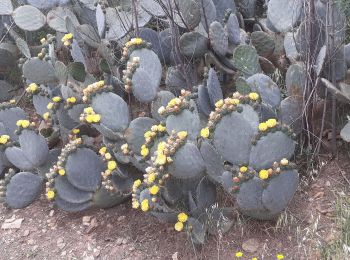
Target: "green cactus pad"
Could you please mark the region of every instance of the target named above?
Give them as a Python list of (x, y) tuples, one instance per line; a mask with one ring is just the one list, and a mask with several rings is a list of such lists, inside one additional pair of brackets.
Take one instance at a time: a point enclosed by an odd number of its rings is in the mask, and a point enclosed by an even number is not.
[(20, 209), (25, 207), (32, 203), (39, 195), (42, 189), (43, 179), (39, 176), (35, 174), (28, 172), (21, 172), (12, 177), (6, 189), (6, 202), (11, 208), (16, 209)]
[[(115, 8), (108, 7), (105, 9), (106, 13), (105, 14), (106, 24), (109, 28), (108, 32), (106, 34), (106, 39), (111, 40), (117, 40), (125, 36), (126, 34), (130, 29), (132, 20), (125, 20), (125, 18), (129, 19), (129, 14), (123, 11), (118, 11), (118, 14)], [(123, 21), (129, 21), (124, 23), (123, 22)]]
[(48, 112), (47, 106), (51, 101), (51, 99), (45, 96), (39, 95), (33, 95), (33, 104), (37, 114), (43, 116), (44, 113)]
[(188, 133), (188, 138), (193, 140), (196, 139), (199, 133), (200, 129), (200, 121), (199, 116), (197, 111), (191, 111), (185, 108), (182, 112), (176, 115), (169, 115), (166, 120), (166, 125), (167, 131), (170, 135), (173, 130), (177, 132), (182, 131), (187, 131)]
[(285, 209), (293, 197), (298, 185), (298, 181), (299, 179), (297, 170), (289, 170), (287, 171), (283, 171), (278, 175), (274, 177), (269, 181), (269, 185), (267, 187), (263, 192), (262, 197), (262, 202), (264, 206), (269, 212), (272, 216), (278, 214)]
[(230, 193), (232, 191), (233, 183), (233, 176), (231, 172), (227, 171), (223, 172), (222, 176), (220, 176), (220, 182), (223, 187), (226, 191), (226, 192)]
[(178, 7), (184, 21), (188, 28), (191, 30), (198, 26), (201, 20), (200, 10), (200, 6), (197, 0), (177, 0)]
[(303, 96), (305, 83), (306, 81), (306, 69), (303, 63), (295, 63), (290, 66), (287, 71), (286, 76), (286, 85), (289, 97), (294, 95), (299, 96)]
[(4, 0), (0, 2), (0, 15), (11, 15), (13, 11), (13, 7), (12, 2), (11, 0)]
[(254, 178), (242, 183), (240, 187), (239, 191), (236, 196), (236, 200), (239, 208), (242, 213), (249, 216), (260, 219), (267, 213), (267, 211), (262, 202), (262, 196), (264, 189), (264, 181), (259, 178), (255, 177)]
[(182, 179), (187, 179), (196, 177), (203, 173), (205, 169), (205, 165), (202, 157), (196, 145), (192, 143), (188, 142), (178, 150), (173, 158), (173, 162), (168, 166), (168, 170), (171, 175), (177, 178)]
[(287, 32), (294, 27), (294, 26), (299, 20), (302, 10), (303, 4), (301, 0), (293, 1), (295, 0), (272, 0), (268, 2), (267, 18), (277, 30), (282, 33)]
[(38, 84), (45, 84), (55, 82), (57, 79), (55, 75), (55, 70), (51, 63), (44, 60), (38, 59), (40, 58), (32, 58), (28, 60), (23, 64), (23, 76), (28, 80), (31, 82), (34, 82)]
[(93, 48), (98, 48), (101, 40), (98, 34), (95, 29), (91, 25), (87, 24), (77, 25), (76, 30), (77, 32), (86, 44)]
[(76, 123), (80, 123), (80, 116), (83, 112), (83, 111), (86, 106), (85, 104), (77, 104), (67, 110), (69, 111), (67, 111), (70, 118)]
[(223, 95), (221, 87), (216, 71), (212, 68), (211, 67), (208, 73), (207, 86), (207, 87), (210, 100), (212, 106), (215, 106), (215, 103), (220, 100), (223, 99)]
[(239, 1), (240, 10), (244, 18), (250, 18), (255, 16), (256, 10), (256, 4), (257, 0), (245, 0), (243, 1)]
[(75, 122), (70, 116), (69, 117), (68, 110), (64, 109), (62, 105), (59, 110), (58, 110), (56, 114), (57, 114), (58, 122), (59, 120), (60, 125), (68, 130), (72, 130), (74, 128), (78, 126), (79, 122)]
[(37, 166), (38, 174), (44, 178), (46, 174), (47, 173), (49, 172), (51, 167), (57, 162), (58, 158), (59, 154), (60, 156), (61, 150), (57, 148), (49, 151), (48, 157), (44, 164), (43, 164), (38, 167)]
[(126, 131), (124, 135), (126, 140), (129, 145), (130, 149), (135, 153), (139, 155), (140, 155), (141, 146), (145, 143), (144, 133), (149, 130), (150, 130), (151, 127), (157, 123), (154, 119), (146, 117), (139, 117), (130, 122), (130, 124)]
[(292, 62), (294, 62), (298, 59), (299, 55), (299, 53), (296, 47), (296, 44), (294, 38), (294, 33), (288, 33), (285, 35), (284, 42), (284, 47), (286, 54), (287, 58)]
[(24, 170), (31, 170), (35, 168), (35, 166), (30, 162), (28, 158), (26, 158), (24, 152), (20, 148), (16, 147), (10, 147), (5, 150), (5, 154), (8, 160), (18, 168)]
[(185, 56), (191, 58), (199, 58), (203, 56), (208, 50), (208, 39), (201, 34), (197, 32), (193, 31), (193, 32), (184, 33), (180, 38), (179, 42), (180, 48), (181, 53)]
[(209, 31), (209, 37), (211, 45), (215, 53), (219, 55), (225, 56), (228, 50), (228, 37), (227, 33), (221, 23), (215, 21), (210, 24)]
[(28, 45), (26, 41), (21, 38), (17, 38), (16, 41), (16, 45), (20, 51), (25, 57), (29, 59), (30, 57), (31, 59), (31, 53)]
[(139, 62), (139, 67), (136, 71), (136, 72), (140, 69), (142, 69), (147, 73), (149, 78), (154, 81), (154, 85), (155, 85), (159, 86), (162, 75), (162, 66), (158, 57), (153, 51), (149, 49), (144, 48), (142, 49), (138, 49), (132, 52), (130, 56), (130, 60), (131, 60), (135, 57), (139, 57), (140, 61)]
[(11, 140), (18, 140), (18, 135), (15, 134), (15, 130), (17, 129), (16, 121), (23, 119), (26, 119), (27, 117), (25, 113), (21, 108), (17, 107), (11, 107), (13, 108), (3, 109), (5, 110), (0, 110), (0, 123), (2, 123), (5, 129), (7, 134), (11, 137)]
[(167, 91), (158, 91), (156, 99), (152, 102), (151, 109), (152, 117), (158, 121), (161, 121), (165, 119), (163, 116), (159, 115), (158, 110), (161, 106), (167, 107), (166, 106), (171, 99), (175, 98), (175, 97), (171, 92)]
[(58, 32), (67, 33), (66, 25), (65, 21), (65, 17), (69, 16), (71, 20), (77, 27), (79, 24), (79, 22), (75, 15), (70, 9), (66, 7), (61, 7), (59, 6), (55, 8), (50, 10), (47, 15), (47, 22), (49, 26), (50, 27)]
[(228, 34), (228, 38), (230, 43), (238, 45), (241, 41), (240, 36), (240, 29), (239, 22), (236, 15), (233, 13), (231, 13), (227, 21), (226, 25), (226, 29)]
[(298, 96), (290, 96), (282, 101), (281, 104), (281, 108), (280, 119), (282, 123), (287, 125), (291, 127), (296, 134), (297, 134), (301, 133), (302, 129), (302, 119), (303, 105), (303, 101), (302, 97)]
[(295, 143), (289, 136), (284, 133), (280, 131), (269, 133), (265, 136), (261, 137), (261, 139), (252, 148), (250, 156), (250, 164), (253, 168), (258, 169), (264, 169), (268, 168), (272, 166), (274, 162), (278, 162), (282, 159), (285, 158), (289, 159), (294, 153), (295, 147)]
[(247, 164), (249, 160), (249, 156), (252, 144), (251, 145), (251, 140), (253, 136), (257, 133), (257, 127), (252, 126), (258, 124), (258, 116), (255, 112), (250, 112), (246, 114), (235, 112), (234, 112), (223, 117), (216, 127), (214, 132), (213, 143), (218, 152), (222, 155), (223, 159), (233, 164)]
[(140, 0), (140, 4), (144, 10), (145, 9), (148, 12), (155, 16), (164, 16), (165, 14), (165, 13), (161, 5), (155, 1), (144, 0)]
[(276, 70), (276, 68), (274, 64), (269, 60), (265, 58), (260, 56), (259, 59), (259, 63), (261, 67), (261, 68), (264, 73), (269, 75), (274, 73)]
[(92, 207), (92, 203), (90, 202), (86, 202), (78, 204), (79, 203), (71, 203), (64, 200), (58, 196), (55, 199), (55, 206), (62, 210), (73, 213), (76, 212), (78, 212), (86, 210)]
[(159, 80), (155, 80), (149, 76), (149, 72), (139, 67), (133, 75), (132, 80), (132, 90), (133, 94), (140, 102), (147, 103), (153, 101), (156, 97), (159, 86)]
[(55, 74), (60, 83), (65, 85), (67, 81), (68, 75), (68, 70), (66, 66), (63, 62), (59, 61), (56, 61), (55, 64)]
[(224, 171), (223, 162), (223, 160), (214, 147), (207, 141), (203, 141), (201, 144), (200, 151), (204, 161), (206, 167), (206, 171), (210, 179), (217, 182), (220, 182), (221, 176)]
[(196, 201), (197, 209), (201, 211), (205, 210), (207, 208), (216, 202), (216, 195), (217, 195), (216, 191), (216, 187), (208, 178), (204, 177), (199, 183), (196, 189)]
[(209, 116), (209, 115), (214, 109), (214, 108), (211, 104), (209, 95), (208, 90), (206, 86), (200, 85), (198, 88), (198, 105), (200, 112), (201, 112), (206, 115)]
[(233, 14), (234, 13), (238, 10), (236, 10), (236, 6), (234, 1), (227, 1), (217, 0), (213, 0), (216, 10), (216, 20), (221, 22), (225, 19), (225, 15), (227, 11), (231, 10)]
[(107, 191), (104, 187), (102, 187), (96, 192), (95, 193), (93, 199), (93, 205), (99, 208), (104, 208), (102, 209), (109, 208), (110, 208), (120, 204), (127, 200), (129, 197), (129, 195), (123, 195), (116, 193), (111, 193)]
[(350, 142), (350, 123), (348, 122), (342, 129), (340, 133), (341, 138), (345, 141), (348, 142)]
[(77, 188), (86, 191), (95, 191), (99, 187), (101, 180), (101, 172), (105, 171), (105, 166), (101, 160), (92, 150), (85, 148), (79, 148), (78, 150), (69, 155), (66, 165), (66, 174), (69, 182)]
[(236, 80), (235, 84), (236, 86), (236, 91), (240, 92), (239, 93), (243, 95), (247, 95), (251, 92), (252, 92), (250, 85), (247, 83), (246, 79), (242, 78), (244, 77), (240, 77)]
[(64, 5), (68, 3), (70, 1), (68, 0), (27, 0), (28, 4), (29, 4), (33, 6), (43, 10), (48, 9), (49, 9), (58, 5)]
[(199, 2), (200, 6), (201, 18), (201, 24), (204, 28), (206, 32), (207, 30), (208, 32), (210, 24), (216, 20), (217, 14), (216, 7), (213, 2), (213, 0), (202, 0), (200, 1)]
[(87, 202), (91, 200), (94, 193), (80, 190), (75, 187), (68, 181), (66, 177), (62, 176), (57, 176), (55, 179), (55, 188), (57, 192), (57, 195), (62, 199), (68, 202), (78, 204)]
[(119, 96), (113, 93), (102, 93), (95, 96), (92, 100), (92, 106), (95, 112), (101, 115), (101, 124), (107, 128), (114, 132), (120, 132), (125, 130), (129, 124), (129, 110), (127, 105), (125, 101)]
[(269, 105), (274, 108), (279, 106), (281, 101), (281, 93), (279, 88), (276, 83), (274, 83), (272, 79), (269, 77), (263, 74), (258, 73), (252, 76), (247, 79), (247, 82), (250, 86), (252, 90), (258, 92), (260, 95), (263, 103)]
[(268, 33), (260, 31), (256, 31), (251, 34), (251, 40), (253, 45), (257, 51), (258, 54), (263, 57), (269, 57), (273, 54), (275, 47), (275, 42), (274, 40)]
[(80, 62), (73, 62), (69, 64), (67, 68), (69, 72), (69, 73), (73, 78), (74, 79), (80, 82), (84, 82), (85, 81), (86, 73), (84, 64)]
[(173, 89), (180, 90), (184, 88), (186, 88), (186, 80), (183, 75), (183, 74), (179, 68), (177, 67), (169, 67), (167, 71), (166, 78), (165, 82), (168, 88)]
[(239, 45), (239, 46), (235, 48), (233, 56), (233, 65), (246, 76), (250, 76), (261, 72), (261, 70), (259, 62), (259, 57), (256, 51), (253, 47), (246, 45)]
[(189, 218), (187, 222), (188, 227), (190, 227), (189, 232), (188, 230), (188, 235), (191, 241), (195, 244), (203, 244), (205, 243), (206, 233), (206, 229), (205, 225), (198, 220), (194, 218)]
[(13, 19), (17, 26), (23, 30), (30, 31), (35, 31), (41, 29), (46, 23), (46, 18), (45, 16), (40, 10), (33, 6), (27, 5), (23, 5), (14, 10), (12, 14)]
[(0, 102), (4, 102), (11, 99), (13, 96), (14, 95), (10, 92), (14, 90), (14, 87), (6, 81), (0, 80)]

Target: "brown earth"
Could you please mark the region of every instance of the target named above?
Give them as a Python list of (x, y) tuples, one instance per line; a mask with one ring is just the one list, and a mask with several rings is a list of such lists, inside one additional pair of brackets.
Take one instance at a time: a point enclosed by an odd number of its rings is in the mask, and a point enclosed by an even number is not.
[(321, 169), (313, 172), (314, 179), (310, 181), (301, 180), (300, 188), (288, 208), (277, 221), (264, 222), (252, 220), (238, 214), (235, 224), (228, 234), (221, 236), (211, 236), (204, 247), (196, 247), (187, 239), (185, 234), (176, 232), (170, 224), (160, 224), (157, 220), (138, 211), (132, 210), (128, 203), (106, 210), (93, 210), (77, 214), (68, 214), (52, 207), (43, 197), (28, 208), (21, 210), (9, 210), (0, 205), (0, 225), (4, 223), (6, 219), (24, 219), (19, 229), (0, 229), (0, 259), (82, 259), (86, 260), (97, 259), (236, 259), (235, 252), (242, 251), (244, 255), (241, 259), (276, 259), (276, 254), (282, 253), (286, 259), (320, 259), (319, 247), (335, 240), (339, 234), (334, 219), (334, 207), (336, 198), (339, 192), (349, 194), (350, 164), (348, 157), (335, 160), (320, 159)]

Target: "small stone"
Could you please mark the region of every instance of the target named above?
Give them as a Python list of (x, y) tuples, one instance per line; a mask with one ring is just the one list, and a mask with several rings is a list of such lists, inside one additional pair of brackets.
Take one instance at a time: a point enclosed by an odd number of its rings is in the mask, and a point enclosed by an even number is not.
[(172, 260), (178, 260), (178, 252), (175, 252), (172, 256)]
[(61, 256), (66, 256), (67, 254), (67, 252), (66, 251), (62, 251)]
[(123, 239), (122, 238), (118, 238), (116, 241), (117, 246), (118, 245), (122, 245), (123, 241)]
[(57, 244), (62, 243), (64, 242), (63, 238), (58, 238), (57, 243)]
[(100, 255), (101, 251), (102, 250), (97, 249), (93, 249), (93, 255), (94, 257), (98, 257)]
[(29, 230), (25, 230), (22, 235), (22, 237), (27, 237), (30, 233), (30, 231)]
[(38, 245), (34, 245), (32, 249), (32, 251), (36, 251), (38, 249)]
[(16, 219), (10, 218), (12, 219), (6, 219), (4, 223), (2, 224), (1, 229), (5, 229), (3, 230), (10, 229), (19, 229), (21, 226), (23, 219)]
[(257, 251), (259, 247), (259, 241), (257, 239), (251, 238), (253, 239), (249, 239), (243, 242), (242, 247), (244, 251), (251, 253), (253, 253)]
[(83, 225), (88, 226), (90, 225), (89, 222), (90, 224), (91, 216), (84, 216), (82, 219)]
[(331, 185), (330, 181), (326, 181), (325, 185), (326, 187), (330, 187)]
[(29, 245), (34, 245), (35, 241), (33, 239), (29, 239), (28, 242)]
[(127, 244), (128, 241), (125, 237), (122, 241), (122, 244), (125, 244), (123, 245)]
[(82, 259), (84, 260), (94, 260), (95, 259), (94, 256), (90, 255), (92, 256), (87, 256)]
[(132, 245), (129, 249), (130, 252), (134, 251), (135, 249), (134, 245), (133, 247)]
[(54, 210), (51, 210), (49, 214), (49, 215), (51, 218), (54, 214)]
[(126, 217), (127, 216), (119, 216), (117, 220), (119, 223), (119, 221), (123, 221)]

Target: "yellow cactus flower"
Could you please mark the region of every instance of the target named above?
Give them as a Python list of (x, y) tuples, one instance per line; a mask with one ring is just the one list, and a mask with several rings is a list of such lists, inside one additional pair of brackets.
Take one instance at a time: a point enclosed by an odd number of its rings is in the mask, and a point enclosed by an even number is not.
[(185, 139), (188, 135), (187, 131), (181, 131), (177, 133), (177, 136), (181, 139)]
[(152, 172), (153, 173), (148, 174), (147, 181), (149, 183), (153, 183), (156, 179), (156, 174)]
[(156, 159), (155, 162), (156, 165), (162, 165), (166, 164), (167, 160), (167, 158), (164, 154), (160, 153), (161, 154), (158, 154)]
[(120, 149), (123, 150), (128, 150), (128, 144), (126, 143), (122, 145), (121, 145)]
[(272, 128), (276, 126), (277, 124), (277, 120), (273, 118), (268, 120), (267, 119), (266, 123), (269, 128)]
[(259, 127), (259, 130), (263, 132), (267, 130), (268, 128), (268, 127), (267, 123), (263, 122), (264, 123), (260, 123), (258, 129)]
[(177, 222), (174, 226), (175, 230), (179, 232), (183, 230), (184, 226), (185, 225), (181, 222)]
[(260, 170), (259, 175), (260, 178), (264, 180), (267, 179), (268, 179), (269, 175), (268, 171), (266, 170)]
[(66, 172), (65, 173), (65, 169), (59, 169), (59, 171), (58, 172), (60, 176), (64, 176)]
[(15, 104), (16, 102), (16, 100), (15, 99), (11, 99), (9, 102), (11, 103), (9, 104)]
[(141, 187), (140, 186), (142, 183), (143, 182), (139, 179), (138, 179), (134, 181), (133, 186), (135, 188)]
[(287, 166), (289, 163), (288, 159), (284, 158), (280, 161), (280, 162), (282, 166)]
[(145, 212), (149, 210), (149, 201), (146, 199), (144, 199), (141, 203), (141, 210)]
[(224, 104), (224, 100), (220, 99), (222, 100), (220, 100), (215, 103), (215, 107), (217, 108), (221, 108)]
[(110, 160), (112, 157), (112, 155), (110, 153), (106, 153), (104, 156), (106, 160)]
[(46, 195), (47, 197), (47, 199), (52, 200), (55, 196), (55, 192), (53, 190), (49, 190)]
[(22, 128), (28, 128), (30, 126), (30, 122), (27, 120), (22, 120), (21, 125)]
[(152, 136), (152, 131), (148, 131), (144, 133), (144, 138), (146, 139), (147, 138), (151, 138)]
[(73, 39), (73, 34), (71, 33), (67, 33), (69, 34), (65, 34), (62, 38), (61, 41), (63, 42), (68, 41)]
[(99, 151), (99, 154), (104, 155), (105, 155), (105, 154), (107, 151), (107, 147), (101, 147)]
[(242, 252), (238, 251), (240, 252), (236, 252), (235, 256), (238, 258), (244, 257), (243, 256), (243, 252)]
[(179, 222), (185, 223), (188, 219), (188, 215), (186, 213), (180, 212), (182, 213), (179, 213), (177, 217)]
[(95, 123), (99, 123), (101, 119), (101, 115), (97, 114), (93, 114), (95, 115), (92, 115), (92, 122)]
[(161, 132), (165, 132), (166, 131), (166, 127), (160, 124), (158, 126), (158, 131)]
[(143, 40), (140, 38), (134, 38), (133, 41), (134, 44), (139, 45), (143, 43)]
[(139, 201), (135, 200), (132, 202), (132, 207), (133, 209), (137, 209), (141, 206), (140, 205)]
[(113, 161), (108, 161), (107, 166), (108, 170), (112, 171), (116, 169), (117, 168), (117, 164), (116, 161), (112, 160)]
[(74, 133), (75, 135), (80, 133), (80, 129), (74, 128), (72, 131), (73, 135)]
[(7, 143), (9, 141), (10, 137), (9, 135), (1, 135), (0, 138), (0, 144), (2, 144), (2, 145)]
[(67, 99), (67, 103), (73, 104), (76, 103), (77, 100), (76, 97), (70, 97), (68, 98)]
[(278, 260), (280, 260), (284, 259), (284, 255), (282, 254), (277, 254), (277, 256), (276, 256)]
[(84, 113), (89, 114), (95, 113), (94, 112), (94, 111), (92, 107), (86, 107), (88, 108), (84, 108)]
[(236, 98), (232, 98), (234, 99), (230, 99), (229, 102), (231, 105), (238, 105), (240, 102), (240, 100)]
[(26, 89), (27, 92), (33, 93), (37, 91), (38, 89), (38, 85), (35, 83), (31, 83)]
[(149, 155), (149, 149), (146, 145), (142, 145), (141, 150), (141, 152), (140, 152), (143, 157), (145, 157)]
[(100, 80), (102, 81), (99, 81), (96, 83), (99, 88), (103, 87), (105, 85), (105, 81), (104, 80)]
[(153, 185), (150, 189), (149, 187), (149, 192), (153, 195), (154, 195), (158, 194), (159, 190), (159, 187), (157, 185)]
[(259, 94), (255, 92), (250, 92), (252, 93), (248, 93), (250, 94), (248, 95), (251, 100), (255, 101), (259, 99)]
[(181, 102), (182, 101), (178, 98), (174, 98), (168, 102), (168, 105), (170, 108), (180, 104)]
[(208, 138), (210, 134), (209, 128), (207, 127), (202, 129), (201, 128), (200, 135), (200, 136), (204, 138)]
[(44, 120), (48, 120), (50, 116), (50, 113), (49, 112), (45, 112), (43, 115), (43, 118)]
[(43, 44), (46, 42), (46, 38), (42, 38), (40, 41), (42, 45)]
[(242, 173), (243, 173), (247, 172), (248, 168), (245, 166), (241, 166), (243, 167), (240, 167), (239, 171)]
[(163, 141), (159, 143), (157, 147), (157, 149), (158, 153), (162, 153), (166, 147), (166, 143)]
[(93, 123), (93, 115), (90, 114), (85, 117), (86, 122), (91, 123)]
[(250, 260), (258, 260), (257, 257), (254, 257)]
[(48, 110), (52, 110), (52, 109), (54, 105), (51, 101), (49, 104), (48, 102), (47, 108)]
[(52, 101), (56, 103), (60, 102), (62, 100), (61, 97), (57, 96), (56, 96), (52, 98)]

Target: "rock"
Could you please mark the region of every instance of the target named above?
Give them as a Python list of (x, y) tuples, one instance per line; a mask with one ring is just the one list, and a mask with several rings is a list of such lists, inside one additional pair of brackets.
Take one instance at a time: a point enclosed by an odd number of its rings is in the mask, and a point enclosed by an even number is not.
[(34, 245), (35, 241), (33, 239), (29, 239), (28, 242), (29, 245)]
[(12, 218), (10, 219), (6, 219), (4, 223), (2, 224), (1, 229), (5, 229), (3, 230), (10, 229), (19, 229), (21, 227), (22, 221), (25, 219), (16, 219)]
[(175, 252), (172, 256), (172, 260), (178, 260), (178, 252)]
[(119, 216), (117, 220), (118, 222), (123, 220), (127, 217), (123, 216)]
[(257, 239), (253, 238), (251, 239), (249, 239), (243, 242), (242, 247), (244, 251), (251, 253), (253, 253), (257, 251), (259, 247), (259, 241)]
[(87, 256), (82, 259), (84, 260), (94, 260), (95, 259), (94, 256)]
[(325, 185), (327, 186), (325, 187), (330, 187), (331, 185), (330, 181), (326, 181)]
[(116, 241), (117, 246), (118, 245), (122, 245), (123, 241), (123, 239), (122, 238), (118, 238)]
[(90, 224), (91, 216), (84, 216), (82, 219), (83, 225), (88, 226), (90, 225), (89, 222)]
[(49, 215), (51, 218), (54, 214), (54, 210), (51, 210), (49, 214)]
[(101, 251), (102, 250), (97, 249), (93, 249), (93, 255), (94, 257), (98, 257), (100, 255)]
[(29, 230), (25, 230), (22, 235), (22, 237), (27, 237), (30, 233), (30, 231)]

